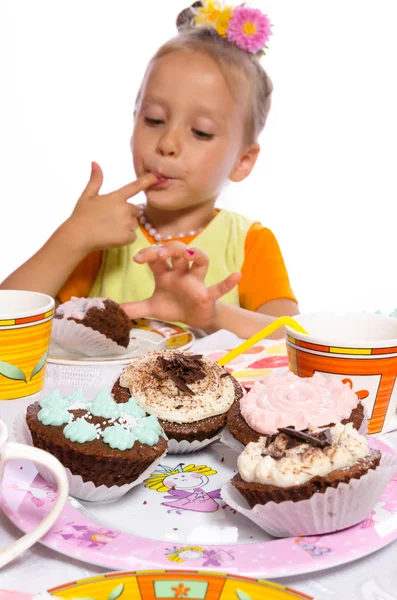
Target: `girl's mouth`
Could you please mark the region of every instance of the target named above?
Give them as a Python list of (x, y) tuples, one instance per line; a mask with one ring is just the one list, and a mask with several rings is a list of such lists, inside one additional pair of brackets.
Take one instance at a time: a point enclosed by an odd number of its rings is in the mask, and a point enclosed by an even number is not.
[(153, 170), (153, 174), (157, 176), (157, 182), (151, 187), (154, 189), (164, 189), (168, 187), (172, 183), (174, 179), (169, 177), (167, 177)]
[(162, 177), (157, 179), (159, 180), (151, 187), (154, 189), (163, 189), (167, 188), (171, 184), (173, 180), (168, 178)]

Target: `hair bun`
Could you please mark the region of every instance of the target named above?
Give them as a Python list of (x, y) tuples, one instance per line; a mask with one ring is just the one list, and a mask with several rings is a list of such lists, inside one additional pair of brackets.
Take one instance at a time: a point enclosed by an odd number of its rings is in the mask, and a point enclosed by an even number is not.
[(202, 1), (196, 1), (188, 8), (183, 10), (178, 16), (176, 21), (176, 25), (179, 32), (184, 30), (193, 28), (192, 21), (195, 15), (194, 11), (191, 9), (203, 7)]

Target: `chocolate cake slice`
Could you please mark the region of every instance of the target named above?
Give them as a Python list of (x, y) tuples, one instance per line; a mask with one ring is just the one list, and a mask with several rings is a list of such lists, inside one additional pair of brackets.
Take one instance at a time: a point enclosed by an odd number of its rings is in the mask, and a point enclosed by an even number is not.
[(99, 332), (122, 347), (127, 348), (130, 342), (130, 332), (132, 325), (131, 321), (126, 313), (117, 303), (110, 299), (96, 298), (72, 298), (71, 300), (58, 306), (54, 316), (55, 319), (68, 319)]

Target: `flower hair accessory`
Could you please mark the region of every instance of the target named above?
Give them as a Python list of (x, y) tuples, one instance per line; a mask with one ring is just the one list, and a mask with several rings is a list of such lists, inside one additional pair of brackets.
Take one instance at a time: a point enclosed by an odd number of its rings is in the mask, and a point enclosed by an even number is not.
[(219, 35), (243, 50), (253, 54), (265, 54), (265, 49), (268, 48), (267, 44), (272, 33), (271, 28), (272, 26), (268, 17), (258, 9), (248, 7), (244, 4), (236, 7), (227, 6), (222, 2), (214, 0), (203, 0), (199, 3), (195, 3), (191, 9), (194, 13), (193, 26), (198, 27), (207, 27), (215, 29)]

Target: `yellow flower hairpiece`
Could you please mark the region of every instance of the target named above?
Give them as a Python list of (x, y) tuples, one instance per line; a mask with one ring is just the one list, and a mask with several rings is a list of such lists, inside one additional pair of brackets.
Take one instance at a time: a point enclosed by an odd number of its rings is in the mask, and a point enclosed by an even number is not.
[(267, 15), (263, 14), (259, 9), (250, 8), (244, 5), (234, 7), (227, 5), (217, 0), (202, 0), (201, 6), (192, 8), (195, 15), (193, 24), (197, 27), (209, 27), (215, 29), (219, 35), (240, 48), (254, 54), (263, 53), (270, 36), (272, 34), (270, 21)]

